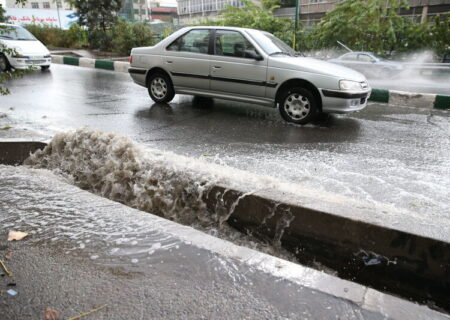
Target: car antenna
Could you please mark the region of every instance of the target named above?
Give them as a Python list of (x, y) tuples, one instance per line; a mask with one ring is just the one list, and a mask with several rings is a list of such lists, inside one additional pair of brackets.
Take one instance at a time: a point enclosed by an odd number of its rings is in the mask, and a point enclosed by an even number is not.
[(353, 52), (353, 50), (352, 50), (345, 45), (341, 42), (340, 41), (336, 41), (336, 42), (350, 52)]

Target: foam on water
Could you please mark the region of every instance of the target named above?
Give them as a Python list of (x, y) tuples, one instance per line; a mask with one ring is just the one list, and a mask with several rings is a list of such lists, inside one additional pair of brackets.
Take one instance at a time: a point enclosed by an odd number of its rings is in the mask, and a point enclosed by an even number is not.
[[(388, 205), (348, 197), (276, 179), (272, 177), (260, 175), (213, 163), (200, 159), (190, 158), (163, 151), (143, 147), (126, 138), (115, 134), (83, 129), (56, 135), (45, 149), (30, 156), (26, 163), (36, 168), (46, 168), (62, 173), (80, 187), (115, 201), (120, 202), (143, 211), (149, 212), (183, 224), (206, 230), (209, 234), (230, 239), (236, 243), (246, 245), (250, 242), (256, 242), (253, 237), (232, 231), (226, 223), (241, 199), (253, 193), (263, 194), (278, 200), (299, 203), (309, 206), (319, 206), (325, 203), (330, 210), (340, 206), (344, 206), (366, 210), (363, 217), (362, 212), (356, 217), (348, 210), (342, 210), (342, 214), (377, 223), (394, 223), (401, 218), (406, 228), (410, 228), (413, 223), (408, 223), (406, 219), (418, 219), (422, 223), (429, 224), (434, 223), (418, 213)], [(220, 186), (242, 192), (242, 196), (230, 205), (221, 204), (224, 194), (213, 195), (217, 198), (215, 211), (209, 213), (203, 200), (213, 186)], [(275, 238), (269, 241), (275, 245), (266, 250), (272, 251), (278, 246), (284, 230), (290, 223), (289, 212), (277, 230)], [(274, 196), (283, 195), (282, 200)]]
[[(120, 202), (143, 211), (149, 212), (180, 223), (200, 229), (209, 234), (227, 239), (234, 242), (291, 260), (295, 260), (294, 256), (278, 246), (274, 247), (251, 236), (240, 233), (225, 224), (240, 200), (255, 191), (246, 192), (236, 200), (229, 210), (218, 201), (215, 212), (209, 213), (202, 198), (214, 184), (231, 184), (230, 177), (245, 182), (246, 177), (230, 173), (233, 169), (157, 150), (140, 147), (127, 138), (113, 134), (86, 130), (78, 130), (70, 132), (57, 134), (45, 149), (38, 151), (27, 159), (25, 164), (37, 168), (49, 169), (61, 174), (78, 186), (112, 200)], [(129, 252), (135, 254), (142, 248), (128, 249)], [(130, 242), (129, 239), (117, 239), (119, 245), (123, 241)], [(152, 252), (159, 249), (155, 247)]]

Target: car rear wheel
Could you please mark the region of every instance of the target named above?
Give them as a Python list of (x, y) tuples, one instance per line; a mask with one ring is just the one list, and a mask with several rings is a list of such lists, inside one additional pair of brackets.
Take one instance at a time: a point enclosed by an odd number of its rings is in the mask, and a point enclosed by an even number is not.
[(171, 81), (168, 76), (162, 73), (156, 73), (151, 75), (148, 81), (148, 90), (149, 94), (153, 101), (160, 103), (166, 103), (170, 102), (173, 98), (175, 94)]
[(0, 72), (4, 72), (9, 71), (11, 67), (8, 60), (5, 55), (1, 54), (0, 55)]
[(281, 94), (278, 102), (279, 106), (279, 110), (282, 118), (288, 122), (299, 124), (303, 125), (315, 120), (319, 113), (319, 109), (318, 104), (313, 94), (307, 89), (299, 87), (295, 87), (285, 91)]

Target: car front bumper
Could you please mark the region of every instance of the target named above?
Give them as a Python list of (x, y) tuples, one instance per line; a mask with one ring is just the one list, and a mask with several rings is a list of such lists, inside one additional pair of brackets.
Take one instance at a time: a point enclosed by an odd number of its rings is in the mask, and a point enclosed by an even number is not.
[(372, 90), (370, 89), (363, 91), (351, 91), (335, 90), (321, 89), (322, 105), (322, 112), (339, 113), (348, 113), (357, 111), (361, 110), (366, 107), (368, 99)]
[(49, 66), (51, 63), (51, 57), (37, 56), (26, 56), (22, 57), (8, 57), (8, 60), (11, 66), (16, 69), (26, 69), (30, 67), (37, 66)]

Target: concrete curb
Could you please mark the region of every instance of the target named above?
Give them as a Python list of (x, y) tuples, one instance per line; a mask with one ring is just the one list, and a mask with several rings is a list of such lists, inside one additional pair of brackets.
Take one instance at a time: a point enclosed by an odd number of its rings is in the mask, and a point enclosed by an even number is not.
[[(427, 230), (419, 232), (413, 228), (394, 227), (387, 224), (378, 224), (356, 216), (365, 215), (361, 208), (333, 203), (333, 210), (326, 204), (320, 207), (313, 207), (310, 199), (297, 199), (289, 202), (285, 196), (274, 193), (272, 189), (262, 190), (252, 193), (245, 193), (236, 187), (215, 185), (203, 197), (203, 201), (211, 212), (229, 212), (228, 223), (245, 234), (249, 233), (285, 248), (296, 254), (301, 263), (312, 266), (316, 263), (336, 271), (341, 278), (348, 279), (369, 287), (423, 303), (431, 300), (439, 307), (445, 310), (450, 310), (447, 294), (450, 287), (450, 280), (447, 275), (450, 258), (450, 244), (447, 237), (440, 239), (429, 236)], [(3, 147), (7, 150), (19, 150), (10, 143), (0, 144), (0, 153), (10, 157), (2, 160), (6, 163), (20, 164), (31, 152), (42, 148), (45, 144), (24, 144), (22, 152), (2, 152)], [(342, 210), (354, 210), (357, 214), (346, 215)], [(408, 224), (407, 218), (404, 223)]]
[(403, 106), (407, 106), (431, 109), (450, 109), (450, 95), (429, 94), (421, 93), (414, 93), (401, 91), (381, 89), (374, 88), (370, 97), (369, 96), (369, 101), (379, 102), (383, 103), (387, 103), (392, 105)]
[[(375, 102), (387, 103), (392, 105), (407, 106), (430, 109), (450, 109), (450, 95), (427, 94), (419, 93), (414, 93), (399, 91), (374, 88), (371, 95), (368, 100)], [(52, 56), (52, 63), (58, 64), (62, 64), (107, 70), (119, 72), (128, 72), (130, 65), (128, 62), (115, 61), (98, 59), (83, 58), (53, 55)]]
[(130, 66), (128, 62), (99, 59), (82, 58), (66, 56), (52, 55), (52, 63), (59, 64), (63, 64), (91, 68), (101, 69), (119, 72), (123, 72), (127, 73)]

